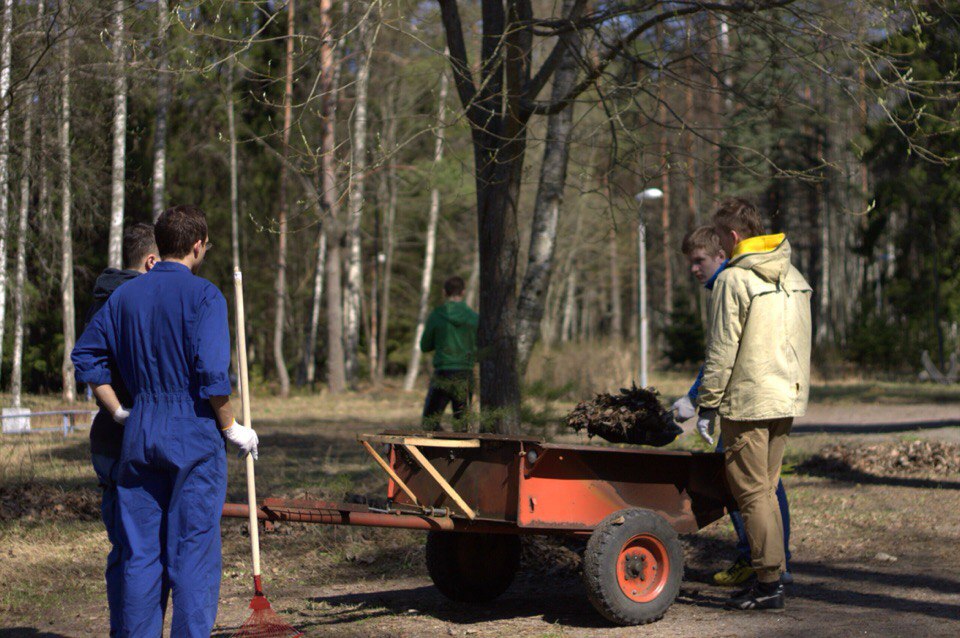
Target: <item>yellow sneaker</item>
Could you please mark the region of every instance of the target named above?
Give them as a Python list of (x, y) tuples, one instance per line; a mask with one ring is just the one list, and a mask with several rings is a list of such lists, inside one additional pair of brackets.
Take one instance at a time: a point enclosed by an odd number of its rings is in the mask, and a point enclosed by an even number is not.
[(746, 559), (740, 557), (727, 569), (714, 574), (713, 579), (716, 584), (722, 586), (734, 586), (742, 584), (754, 576), (755, 572)]

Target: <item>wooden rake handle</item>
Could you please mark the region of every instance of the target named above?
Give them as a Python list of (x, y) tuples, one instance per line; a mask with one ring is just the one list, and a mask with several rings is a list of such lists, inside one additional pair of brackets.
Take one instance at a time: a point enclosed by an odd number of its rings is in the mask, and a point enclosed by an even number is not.
[[(252, 428), (249, 381), (245, 329), (245, 320), (243, 295), (242, 274), (239, 268), (234, 268), (234, 275), (236, 310), (236, 333), (241, 396), (243, 425)], [(257, 515), (257, 510), (254, 462), (252, 455), (247, 454), (245, 458), (246, 466), (247, 490), (249, 513), (249, 528), (254, 578), (258, 578), (261, 574), (259, 540), (259, 529)]]

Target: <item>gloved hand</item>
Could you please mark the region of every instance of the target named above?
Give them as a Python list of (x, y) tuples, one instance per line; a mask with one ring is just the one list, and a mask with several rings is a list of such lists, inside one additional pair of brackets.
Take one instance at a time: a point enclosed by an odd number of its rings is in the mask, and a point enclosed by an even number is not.
[(229, 427), (223, 430), (224, 437), (239, 448), (239, 457), (242, 458), (248, 454), (251, 454), (254, 460), (258, 460), (258, 436), (252, 428), (244, 427), (234, 420), (233, 424)]
[(687, 394), (682, 397), (675, 402), (674, 402), (671, 409), (676, 413), (677, 420), (682, 422), (687, 420), (696, 416), (696, 408)]
[(131, 413), (121, 405), (120, 405), (113, 414), (112, 416), (115, 422), (122, 426), (125, 425), (125, 422)]
[(714, 446), (715, 442), (712, 435), (715, 429), (715, 422), (717, 414), (717, 409), (700, 409), (697, 422), (697, 432), (710, 446)]

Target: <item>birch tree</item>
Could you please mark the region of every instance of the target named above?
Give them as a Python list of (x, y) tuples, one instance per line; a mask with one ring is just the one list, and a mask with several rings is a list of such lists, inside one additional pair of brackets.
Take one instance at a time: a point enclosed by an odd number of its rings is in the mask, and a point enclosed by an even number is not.
[[(428, 305), (435, 258), (437, 225), (439, 220), (440, 204), (440, 193), (436, 180), (431, 190), (431, 195), (425, 246), (424, 263), (421, 280), (421, 290), (416, 328), (411, 350), (411, 355), (403, 388), (408, 391), (413, 389), (419, 372), (421, 353), (419, 345), (424, 331), (429, 309)], [(447, 74), (441, 73), (433, 163), (435, 170), (439, 168), (442, 162), (443, 154), (445, 105), (448, 89)]]
[(64, 30), (61, 45), (61, 67), (60, 72), (61, 94), (59, 136), (61, 160), (61, 291), (63, 338), (63, 356), (61, 369), (64, 401), (73, 402), (76, 397), (76, 388), (74, 376), (74, 367), (70, 356), (76, 340), (75, 323), (72, 227), (72, 192), (71, 177), (72, 173), (70, 127), (70, 96), (71, 36), (68, 28), (70, 3), (64, 0), (60, 6)]
[(114, 27), (113, 42), (114, 90), (113, 138), (111, 194), (111, 210), (108, 252), (108, 263), (111, 268), (122, 268), (122, 242), (124, 217), (125, 163), (127, 108), (127, 82), (125, 64), (125, 37), (124, 0), (114, 0)]
[(293, 76), (293, 65), (295, 26), (295, 0), (288, 0), (287, 13), (288, 25), (286, 45), (286, 63), (283, 108), (282, 154), (284, 159), (281, 163), (279, 184), (278, 239), (277, 271), (275, 285), (275, 317), (273, 341), (273, 352), (276, 370), (280, 387), (280, 396), (285, 397), (289, 395), (290, 383), (283, 351), (285, 318), (288, 231), (287, 224), (288, 212), (287, 208), (288, 166), (286, 159), (289, 147), (292, 122)]
[(2, 360), (3, 334), (4, 334), (7, 279), (6, 271), (9, 198), (10, 105), (11, 101), (11, 81), (13, 6), (13, 0), (4, 0), (2, 35), (0, 35), (0, 110), (0, 172), (0, 360)]
[[(158, 22), (158, 39), (157, 96), (154, 141), (152, 204), (152, 214), (155, 222), (165, 208), (166, 142), (168, 122), (168, 115), (171, 98), (171, 80), (168, 67), (168, 34), (170, 18), (168, 0), (157, 0)], [(232, 100), (229, 106), (232, 119)]]
[(384, 242), (384, 251), (381, 314), (379, 322), (377, 374), (376, 383), (382, 383), (386, 375), (387, 352), (387, 341), (389, 326), (392, 282), (396, 241), (396, 218), (398, 203), (397, 170), (393, 155), (396, 150), (398, 121), (399, 120), (397, 112), (399, 83), (393, 80), (387, 93), (393, 97), (387, 102), (389, 111), (385, 128), (384, 141), (385, 154), (390, 158), (386, 170), (381, 172), (380, 189), (380, 203), (386, 202)]
[(346, 275), (344, 317), (345, 370), (347, 381), (352, 384), (357, 380), (359, 365), (359, 343), (361, 323), (361, 306), (363, 282), (361, 225), (363, 213), (366, 163), (367, 118), (368, 89), (374, 30), (371, 22), (375, 1), (359, 19), (358, 31), (359, 47), (357, 61), (356, 89), (351, 146), (350, 180), (348, 200), (347, 233), (348, 251), (346, 258)]
[(325, 272), (327, 241), (325, 230), (321, 222), (321, 228), (318, 234), (316, 256), (315, 276), (314, 276), (310, 323), (307, 335), (302, 366), (303, 376), (301, 383), (314, 384), (316, 372), (316, 346), (318, 334)]
[[(31, 185), (30, 176), (33, 145), (33, 94), (27, 91), (23, 106), (24, 118), (23, 127), (19, 215), (17, 227), (17, 243), (14, 297), (14, 337), (11, 390), (13, 407), (21, 407), (23, 347), (24, 339), (24, 302), (26, 279), (26, 258), (28, 223)], [(43, 5), (41, 1), (39, 12), (42, 16)]]
[[(520, 290), (517, 313), (517, 354), (518, 376), (523, 377), (534, 346), (540, 338), (541, 325), (552, 272), (557, 240), (557, 232), (569, 160), (570, 139), (573, 127), (573, 107), (552, 114), (548, 117), (546, 137), (532, 222), (527, 264)], [(562, 54), (553, 82), (551, 98), (559, 101), (572, 89), (577, 77), (577, 65), (578, 41), (570, 40)], [(573, 0), (565, 0), (563, 13), (569, 13), (573, 5)]]

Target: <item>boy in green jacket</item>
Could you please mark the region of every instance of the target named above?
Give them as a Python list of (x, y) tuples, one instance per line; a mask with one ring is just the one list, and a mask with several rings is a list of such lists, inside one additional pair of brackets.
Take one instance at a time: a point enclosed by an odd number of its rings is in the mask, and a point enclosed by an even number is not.
[(472, 393), (473, 366), (476, 360), (476, 346), (479, 317), (463, 300), (465, 284), (462, 278), (455, 276), (445, 280), (444, 287), (446, 301), (429, 315), (420, 343), (420, 348), (423, 353), (435, 352), (433, 360), (433, 372), (423, 411), (423, 425), (425, 429), (439, 431), (442, 415), (448, 403), (452, 403), (455, 431), (466, 431), (467, 419)]

